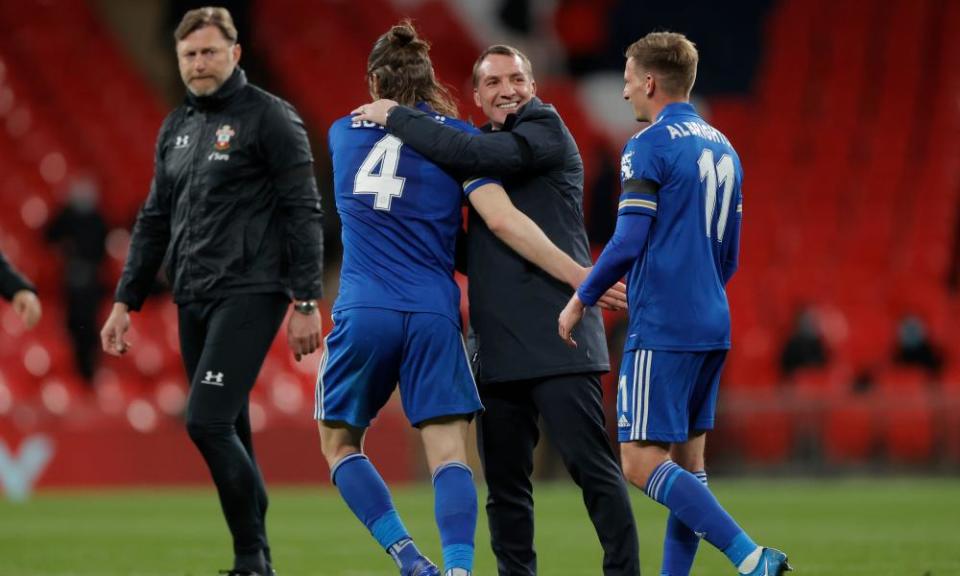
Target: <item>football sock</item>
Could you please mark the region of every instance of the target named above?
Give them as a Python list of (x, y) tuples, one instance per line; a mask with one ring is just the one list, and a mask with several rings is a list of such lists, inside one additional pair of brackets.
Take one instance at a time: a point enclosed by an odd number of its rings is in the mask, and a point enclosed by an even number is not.
[[(452, 574), (468, 574), (473, 570), (474, 552), (474, 540), (478, 513), (477, 494), (471, 470), (467, 465), (459, 462), (451, 462), (438, 467), (434, 473), (433, 478), (435, 497), (435, 518), (439, 530), (445, 570)], [(454, 569), (459, 569), (466, 572), (458, 572)]]
[(361, 454), (354, 454), (344, 458), (337, 463), (331, 473), (332, 482), (336, 485), (342, 497), (356, 517), (364, 524), (383, 549), (391, 553), (391, 546), (410, 538), (393, 504), (389, 490), (384, 481), (367, 457)]
[[(700, 541), (699, 536), (679, 520), (676, 515), (671, 512), (668, 518), (663, 547), (663, 556), (660, 576), (689, 576)], [(706, 472), (701, 470), (692, 473), (704, 486), (708, 485)]]
[(666, 460), (654, 469), (649, 478), (644, 490), (648, 496), (667, 507), (682, 522), (694, 532), (700, 535), (726, 555), (737, 568), (757, 547), (747, 534), (743, 531), (723, 508), (709, 489), (695, 476), (674, 463), (670, 460)]

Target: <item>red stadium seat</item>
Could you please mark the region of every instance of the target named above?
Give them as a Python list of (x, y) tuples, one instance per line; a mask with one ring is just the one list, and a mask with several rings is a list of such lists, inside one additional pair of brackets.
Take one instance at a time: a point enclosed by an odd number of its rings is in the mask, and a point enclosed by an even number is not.
[(829, 406), (826, 412), (822, 440), (822, 446), (826, 461), (831, 464), (845, 466), (866, 464), (870, 462), (875, 455), (877, 446), (877, 415), (871, 396), (850, 394)]
[(934, 434), (933, 410), (929, 392), (923, 388), (902, 387), (898, 389), (880, 387), (879, 408), (882, 414), (882, 433), (886, 454), (890, 462), (900, 465), (929, 464), (933, 456)]

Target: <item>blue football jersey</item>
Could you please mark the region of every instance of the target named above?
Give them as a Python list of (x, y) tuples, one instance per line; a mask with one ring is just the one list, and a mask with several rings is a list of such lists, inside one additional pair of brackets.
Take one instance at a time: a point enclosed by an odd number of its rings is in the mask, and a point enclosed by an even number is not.
[(737, 260), (742, 209), (742, 169), (739, 157), (726, 137), (704, 121), (689, 103), (674, 103), (665, 107), (653, 124), (635, 135), (625, 145), (621, 159), (621, 178), (623, 189), (617, 213), (643, 213), (654, 217), (644, 251), (634, 264), (627, 278), (630, 317), (626, 350), (638, 349), (688, 351), (730, 348), (730, 313), (724, 285), (724, 268)]
[[(463, 198), (477, 188), (494, 180), (482, 178), (470, 180), (463, 184), (376, 124), (356, 121), (348, 116), (336, 120), (330, 128), (328, 142), (333, 166), (336, 207), (341, 219), (343, 252), (339, 292), (333, 311), (357, 307), (375, 307), (407, 312), (426, 312), (442, 314), (459, 323), (459, 289), (453, 278), (456, 237), (461, 226)], [(468, 131), (478, 131), (466, 122), (437, 115), (435, 120)]]

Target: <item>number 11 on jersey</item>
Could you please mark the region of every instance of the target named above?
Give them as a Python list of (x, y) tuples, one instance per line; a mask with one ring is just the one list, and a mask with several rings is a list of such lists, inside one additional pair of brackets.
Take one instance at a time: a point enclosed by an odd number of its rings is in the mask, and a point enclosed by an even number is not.
[(728, 154), (723, 154), (718, 162), (714, 163), (714, 154), (711, 149), (705, 148), (698, 161), (700, 179), (705, 185), (705, 217), (706, 237), (711, 239), (717, 200), (717, 189), (720, 184), (723, 188), (719, 218), (716, 223), (717, 235), (717, 242), (722, 243), (727, 222), (734, 185), (735, 173), (735, 168), (732, 157)]

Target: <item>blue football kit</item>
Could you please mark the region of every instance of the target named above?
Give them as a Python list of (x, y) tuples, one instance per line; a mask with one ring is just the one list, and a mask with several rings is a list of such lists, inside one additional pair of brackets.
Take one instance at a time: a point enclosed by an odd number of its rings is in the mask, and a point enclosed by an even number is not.
[[(713, 429), (720, 375), (730, 344), (730, 315), (724, 287), (737, 269), (742, 215), (742, 167), (728, 139), (698, 116), (691, 104), (678, 102), (666, 105), (653, 123), (627, 142), (621, 160), (622, 191), (616, 229), (592, 273), (577, 292), (583, 303), (593, 305), (605, 289), (627, 272), (629, 314), (628, 331), (618, 384), (618, 437), (621, 442), (683, 443), (694, 433)], [(667, 457), (645, 476), (644, 493), (670, 510), (665, 533), (661, 575), (689, 576), (701, 537), (721, 551), (744, 576), (780, 576), (791, 568), (783, 551), (758, 546), (720, 504), (707, 485), (706, 470), (686, 470)]]
[(578, 291), (581, 301), (592, 306), (610, 285), (627, 273), (629, 311), (628, 330), (618, 384), (618, 434), (620, 441), (645, 440), (684, 442), (691, 430), (712, 430), (720, 374), (730, 342), (730, 314), (724, 286), (737, 268), (742, 207), (742, 168), (737, 154), (726, 137), (703, 120), (689, 103), (674, 103), (665, 107), (653, 123), (626, 142), (621, 159), (622, 196), (619, 203), (617, 228), (594, 270)]
[[(343, 116), (330, 127), (329, 147), (333, 163), (336, 208), (342, 220), (343, 255), (339, 293), (332, 312), (334, 327), (327, 340), (317, 384), (315, 417), (320, 420), (345, 422), (356, 427), (367, 427), (399, 384), (404, 411), (413, 425), (441, 416), (475, 413), (482, 408), (463, 345), (459, 312), (460, 292), (453, 276), (456, 236), (461, 227), (463, 199), (479, 186), (496, 181), (484, 178), (468, 180), (463, 184), (377, 125)], [(464, 130), (477, 131), (470, 124), (435, 114), (435, 120)]]

